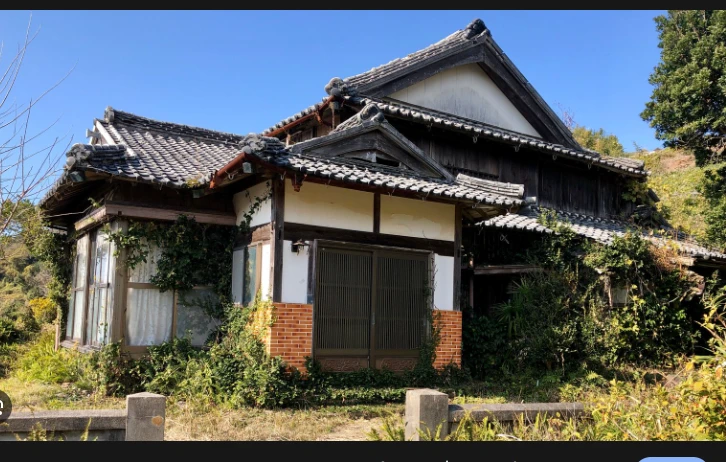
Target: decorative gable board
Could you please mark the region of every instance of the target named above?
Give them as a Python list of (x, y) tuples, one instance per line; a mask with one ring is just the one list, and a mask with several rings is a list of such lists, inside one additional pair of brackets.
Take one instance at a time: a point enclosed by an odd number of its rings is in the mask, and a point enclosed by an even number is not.
[(521, 133), (540, 138), (542, 137), (478, 64), (466, 64), (448, 69), (415, 84), (389, 95), (390, 98), (423, 107), (445, 112)]

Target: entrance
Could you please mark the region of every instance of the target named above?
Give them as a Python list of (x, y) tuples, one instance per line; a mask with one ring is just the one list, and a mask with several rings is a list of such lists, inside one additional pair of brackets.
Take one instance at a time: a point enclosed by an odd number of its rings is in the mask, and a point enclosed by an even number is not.
[(335, 243), (318, 243), (316, 259), (316, 282), (313, 329), (313, 354), (325, 369), (337, 371), (350, 371), (368, 367), (402, 371), (412, 368), (418, 360), (419, 350), (429, 331), (432, 292), (429, 253)]

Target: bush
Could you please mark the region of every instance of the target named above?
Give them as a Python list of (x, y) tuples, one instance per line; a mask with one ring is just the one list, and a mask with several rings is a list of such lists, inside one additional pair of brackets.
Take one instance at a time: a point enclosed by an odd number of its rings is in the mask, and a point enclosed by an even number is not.
[(58, 351), (54, 351), (55, 341), (55, 331), (49, 327), (42, 330), (39, 336), (20, 355), (15, 368), (17, 377), (24, 381), (36, 380), (48, 383), (78, 382), (83, 376), (86, 357), (74, 350), (62, 349)]
[(41, 324), (46, 323), (52, 323), (56, 317), (57, 311), (57, 306), (50, 298), (44, 297), (35, 298), (28, 301), (28, 305), (36, 321)]

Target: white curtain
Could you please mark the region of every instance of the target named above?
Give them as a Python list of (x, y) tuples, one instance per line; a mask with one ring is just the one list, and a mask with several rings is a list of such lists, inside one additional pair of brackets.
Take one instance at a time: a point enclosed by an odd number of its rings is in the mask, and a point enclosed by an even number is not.
[(171, 336), (174, 297), (172, 291), (161, 292), (157, 289), (142, 289), (128, 288), (128, 307), (126, 312), (127, 344), (133, 346), (141, 346), (154, 345), (170, 340)]

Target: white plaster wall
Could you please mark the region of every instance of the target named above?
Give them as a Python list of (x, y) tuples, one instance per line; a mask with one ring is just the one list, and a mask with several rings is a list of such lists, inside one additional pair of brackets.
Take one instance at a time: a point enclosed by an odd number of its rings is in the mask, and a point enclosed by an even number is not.
[(434, 308), (440, 310), (453, 310), (454, 280), (454, 257), (442, 256), (435, 253), (434, 258)]
[(241, 304), (243, 299), (243, 284), (244, 262), (245, 248), (233, 251), (232, 279), (232, 292), (233, 302)]
[(261, 295), (261, 300), (267, 300), (270, 298), (271, 288), (271, 253), (270, 244), (262, 244), (262, 249), (261, 264), (262, 262), (260, 287)]
[(404, 89), (390, 95), (390, 97), (413, 104), (469, 118), (503, 128), (541, 138), (541, 136), (483, 70), (476, 64), (467, 64), (446, 70)]
[(455, 241), (455, 205), (449, 204), (392, 196), (381, 194), (381, 210), (380, 233), (431, 239)]
[(307, 303), (307, 298), (309, 247), (301, 247), (298, 253), (292, 251), (291, 248), (292, 241), (283, 241), (283, 261), (281, 301), (285, 303)]
[(271, 197), (269, 196), (270, 188), (267, 182), (263, 182), (248, 189), (240, 192), (233, 195), (233, 203), (235, 212), (237, 216), (238, 225), (243, 219), (243, 214), (248, 212), (251, 208), (257, 197), (267, 196), (267, 198), (262, 204), (256, 213), (252, 217), (249, 226), (257, 226), (271, 222)]
[(300, 192), (294, 192), (290, 179), (286, 180), (284, 216), (285, 222), (313, 225), (335, 228), (373, 232), (373, 194), (365, 192), (313, 183), (303, 182)]

